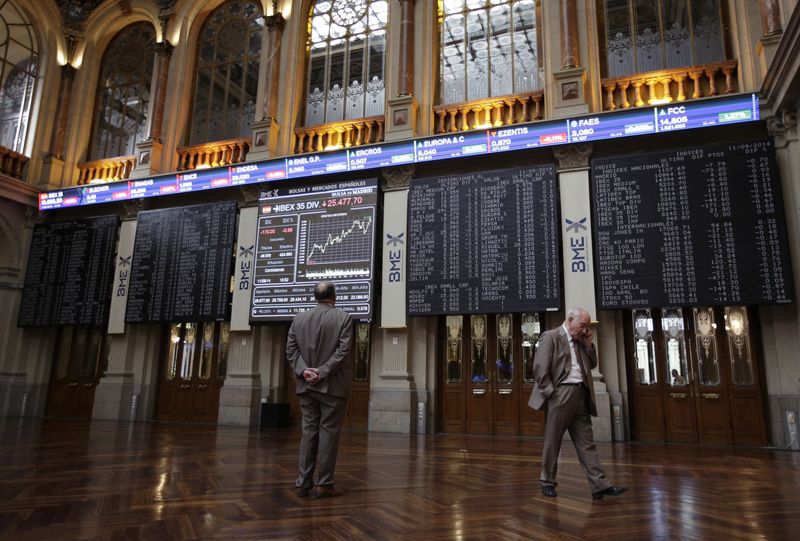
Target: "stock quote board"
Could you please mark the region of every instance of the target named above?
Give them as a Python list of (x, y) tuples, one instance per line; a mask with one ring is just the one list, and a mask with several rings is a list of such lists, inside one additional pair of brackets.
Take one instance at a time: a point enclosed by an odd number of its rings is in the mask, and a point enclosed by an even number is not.
[(409, 316), (426, 315), (542, 311), (557, 311), (561, 305), (561, 270), (555, 169), (553, 164), (416, 180), (410, 185), (408, 210), (408, 266), (407, 303)]
[(356, 320), (372, 319), (376, 216), (378, 197), (377, 178), (265, 191), (260, 198), (254, 279), (250, 318), (252, 323), (291, 320), (296, 313), (313, 307), (317, 304), (313, 294), (314, 285), (321, 280), (330, 280), (336, 284), (337, 306)]
[(267, 161), (155, 176), (150, 178), (78, 186), (39, 194), (39, 207), (42, 211), (144, 198), (149, 198), (285, 180), (308, 179), (316, 176), (478, 156), (577, 143), (608, 141), (623, 138), (759, 121), (759, 102), (756, 94), (738, 94), (649, 107), (614, 111), (568, 118), (517, 124), (505, 127), (450, 133), (429, 137), (278, 158)]
[(105, 324), (110, 299), (114, 259), (119, 221), (117, 216), (103, 216), (78, 220), (36, 225), (33, 235), (18, 319), (18, 326), (79, 325), (101, 326)]
[(748, 305), (786, 303), (793, 302), (793, 287), (780, 184), (772, 144), (767, 140), (595, 160), (592, 163), (592, 191), (600, 309), (704, 305)]
[(152, 211), (139, 212), (131, 268), (126, 317), (127, 323), (181, 322), (186, 321), (198, 322), (228, 319), (230, 311), (230, 291), (237, 206), (234, 201), (197, 205)]

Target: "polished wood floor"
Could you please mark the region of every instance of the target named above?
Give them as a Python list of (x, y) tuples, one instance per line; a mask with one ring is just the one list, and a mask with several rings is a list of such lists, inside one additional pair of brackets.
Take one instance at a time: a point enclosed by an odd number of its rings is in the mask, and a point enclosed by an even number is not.
[(614, 483), (631, 486), (624, 496), (594, 503), (570, 444), (566, 443), (560, 464), (558, 499), (542, 498), (536, 481), (542, 441), (532, 439), (441, 435), (424, 437), (347, 432), (342, 437), (336, 485), (346, 493), (340, 498), (317, 500), (298, 498), (292, 493), (299, 436), (295, 429), (254, 430), (224, 427), (145, 423), (85, 422), (58, 420), (0, 419), (0, 538), (18, 540), (99, 539), (395, 539), (400, 540), (463, 539), (685, 539), (800, 539), (800, 453), (756, 449), (714, 448), (653, 444), (598, 444), (599, 452)]

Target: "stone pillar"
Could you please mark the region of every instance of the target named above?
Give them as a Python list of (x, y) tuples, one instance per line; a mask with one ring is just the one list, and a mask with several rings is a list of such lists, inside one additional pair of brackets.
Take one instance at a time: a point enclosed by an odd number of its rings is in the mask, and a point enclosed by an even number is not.
[(277, 143), (279, 128), (277, 117), (280, 83), (280, 61), (282, 36), (286, 22), (281, 13), (276, 11), (273, 15), (265, 17), (265, 27), (262, 39), (265, 51), (261, 59), (262, 103), (257, 109), (259, 116), (258, 120), (252, 124), (253, 138), (251, 149), (248, 155), (248, 161), (255, 161), (267, 159), (274, 157), (277, 151)]
[(44, 165), (42, 173), (42, 180), (38, 186), (43, 189), (48, 190), (60, 186), (63, 179), (64, 167), (64, 148), (67, 122), (74, 79), (77, 71), (73, 66), (67, 64), (61, 67), (61, 75), (57, 107), (48, 151), (43, 161)]
[(137, 162), (129, 177), (133, 179), (147, 177), (160, 171), (162, 144), (161, 140), (163, 124), (163, 119), (170, 62), (174, 46), (166, 40), (157, 44), (150, 93), (152, 98), (148, 106), (148, 137), (137, 144)]
[(401, 8), (400, 19), (400, 57), (398, 65), (397, 77), (398, 83), (398, 96), (404, 96), (413, 95), (414, 81), (414, 14), (415, 0), (399, 0)]
[(559, 19), (561, 66), (561, 70), (553, 73), (555, 81), (555, 101), (554, 108), (556, 117), (561, 117), (589, 113), (589, 107), (586, 97), (587, 88), (586, 72), (584, 68), (580, 67), (580, 56), (577, 7), (577, 0), (563, 0), (560, 4)]
[(562, 0), (560, 3), (560, 26), (561, 70), (569, 70), (579, 67), (579, 51), (576, 0)]
[[(410, 328), (405, 326), (405, 317), (398, 319), (396, 314), (389, 316), (382, 310), (381, 325), (382, 329), (374, 333), (377, 345), (374, 349), (373, 363), (370, 372), (369, 431), (411, 433), (416, 413), (416, 398), (410, 364), (410, 353), (412, 344)], [(414, 174), (414, 167), (383, 169), (384, 182), (382, 187), (384, 191), (406, 191)], [(384, 242), (384, 250), (395, 248), (390, 242)], [(385, 232), (389, 231), (391, 224), (385, 224)], [(385, 268), (383, 280), (386, 281), (388, 274)], [(382, 304), (389, 302), (384, 295)], [(383, 327), (385, 319), (390, 327)], [(394, 204), (401, 204), (398, 199)]]
[[(764, 306), (759, 307), (759, 317), (770, 425), (771, 444), (784, 449), (792, 442), (787, 423), (787, 412), (794, 412), (795, 418), (800, 414), (800, 328), (800, 305), (796, 302), (788, 305)], [(789, 107), (776, 108), (774, 116), (766, 118), (767, 129), (774, 143), (776, 158), (780, 174), (786, 221), (787, 237), (792, 264), (792, 274), (796, 290), (800, 281), (800, 193), (800, 185), (797, 181), (800, 176), (800, 131), (798, 127), (798, 116), (800, 109), (796, 103)]]
[(756, 51), (759, 61), (762, 74), (766, 74), (773, 59), (783, 32), (780, 15), (779, 0), (760, 0), (759, 4), (761, 16), (762, 36), (759, 40), (756, 47)]
[(764, 36), (768, 36), (782, 33), (782, 27), (780, 13), (779, 0), (760, 0), (759, 4), (761, 15), (762, 29), (762, 33)]
[(261, 378), (254, 368), (257, 364), (260, 349), (265, 346), (255, 332), (231, 332), (230, 337), (229, 353), (226, 378), (223, 386), (220, 391), (218, 418), (218, 424), (223, 425), (252, 426), (257, 424), (259, 417), (259, 407), (261, 396)]
[(399, 56), (397, 70), (397, 91), (394, 97), (386, 101), (388, 108), (386, 118), (385, 141), (391, 141), (412, 138), (416, 136), (416, 120), (418, 103), (414, 96), (414, 53), (415, 43), (414, 20), (415, 0), (399, 0), (400, 10)]
[[(559, 164), (558, 169), (562, 223), (561, 228), (565, 309), (578, 306), (584, 308), (592, 315), (598, 349), (602, 330), (597, 328), (599, 317), (595, 303), (595, 285), (592, 242), (592, 223), (589, 175), (589, 159), (592, 152), (592, 144), (576, 144), (554, 148), (553, 152)], [(599, 359), (598, 365), (592, 372), (594, 383), (598, 415), (593, 421), (595, 437), (596, 441), (612, 441), (611, 400), (600, 368), (611, 369), (602, 362), (606, 359)], [(605, 332), (614, 333), (613, 327)], [(615, 340), (613, 334), (606, 339)]]

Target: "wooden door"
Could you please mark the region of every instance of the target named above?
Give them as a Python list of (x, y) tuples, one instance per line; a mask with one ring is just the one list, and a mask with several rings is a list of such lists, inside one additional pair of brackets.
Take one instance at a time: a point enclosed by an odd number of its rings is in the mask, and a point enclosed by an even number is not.
[(354, 342), (351, 352), (353, 367), (353, 378), (351, 395), (348, 401), (347, 412), (344, 424), (347, 429), (366, 431), (368, 427), (370, 387), (371, 351), (371, 324), (367, 322), (354, 322), (353, 326), (354, 332)]
[(687, 325), (684, 308), (669, 308), (654, 311), (655, 328), (660, 329), (658, 346), (659, 355), (658, 364), (663, 384), (659, 386), (664, 390), (664, 404), (666, 437), (666, 441), (693, 443), (698, 442), (697, 418), (695, 393), (692, 387), (693, 371), (690, 359), (691, 345), (687, 331)]
[(649, 309), (635, 309), (630, 315), (626, 342), (628, 349), (632, 399), (633, 438), (643, 440), (711, 444), (764, 445), (767, 441), (761, 380), (761, 368), (754, 345), (757, 338), (751, 331), (751, 313), (745, 306)]
[(544, 417), (542, 412), (535, 412), (526, 406), (533, 384), (532, 371), (533, 355), (540, 331), (538, 314), (505, 314), (458, 316), (446, 316), (445, 321), (444, 360), (442, 364), (443, 382), (441, 386), (442, 420), (441, 427), (444, 432), (455, 433), (519, 435), (539, 435), (543, 433)]
[(632, 438), (641, 441), (666, 441), (665, 417), (663, 401), (664, 386), (658, 370), (659, 362), (656, 353), (658, 338), (655, 333), (654, 309), (636, 309), (626, 315), (626, 348), (628, 352), (629, 384), (632, 402)]
[(227, 368), (230, 329), (229, 322), (214, 322), (196, 323), (188, 322), (170, 324), (167, 332), (168, 336), (160, 375), (157, 417), (163, 420), (199, 422), (216, 422), (219, 405), (219, 396)]
[(107, 364), (107, 349), (103, 329), (96, 327), (61, 327), (58, 331), (47, 401), (46, 416), (91, 418), (96, 385)]
[(543, 437), (544, 433), (545, 415), (543, 411), (534, 410), (527, 405), (533, 389), (534, 382), (533, 371), (533, 365), (535, 353), (542, 327), (542, 321), (539, 313), (523, 313), (520, 317), (519, 329), (521, 337), (519, 352), (521, 362), (520, 377), (521, 389), (519, 402), (521, 425), (521, 434), (525, 436), (532, 436)]

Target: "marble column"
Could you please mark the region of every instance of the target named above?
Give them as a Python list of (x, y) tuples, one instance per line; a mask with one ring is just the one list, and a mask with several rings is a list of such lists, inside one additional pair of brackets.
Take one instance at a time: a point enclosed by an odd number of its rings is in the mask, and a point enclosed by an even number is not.
[(560, 3), (560, 37), (561, 59), (561, 70), (567, 70), (576, 68), (580, 65), (579, 58), (579, 49), (577, 19), (577, 11), (576, 0), (562, 0)]
[(759, 7), (760, 7), (762, 27), (762, 32), (764, 36), (769, 36), (782, 33), (782, 27), (781, 23), (779, 1), (777, 0), (760, 0)]
[(162, 129), (170, 62), (174, 46), (166, 40), (156, 44), (156, 52), (150, 92), (151, 99), (148, 108), (148, 137), (137, 144), (137, 162), (130, 176), (132, 179), (148, 177), (155, 173), (160, 172), (160, 166), (162, 150)]
[(414, 14), (415, 0), (399, 0), (401, 9), (400, 18), (400, 56), (398, 64), (397, 78), (398, 82), (398, 89), (397, 96), (403, 96), (412, 95), (414, 86)]
[(272, 15), (265, 18), (265, 27), (262, 41), (265, 51), (261, 59), (261, 74), (262, 102), (257, 109), (258, 117), (252, 125), (253, 135), (252, 147), (248, 155), (248, 161), (256, 161), (274, 157), (277, 151), (277, 142), (279, 130), (277, 115), (280, 85), (281, 53), (281, 43), (286, 21), (280, 12), (276, 12)]

